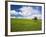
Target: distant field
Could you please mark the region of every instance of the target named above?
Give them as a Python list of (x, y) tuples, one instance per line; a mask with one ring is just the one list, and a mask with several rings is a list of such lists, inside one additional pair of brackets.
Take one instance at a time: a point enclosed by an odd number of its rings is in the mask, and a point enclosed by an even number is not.
[(11, 22), (11, 31), (13, 32), (24, 31), (37, 31), (41, 30), (41, 28), (42, 24), (41, 26), (42, 21), (41, 20), (37, 20), (25, 19), (14, 19), (16, 18), (13, 19), (12, 17)]

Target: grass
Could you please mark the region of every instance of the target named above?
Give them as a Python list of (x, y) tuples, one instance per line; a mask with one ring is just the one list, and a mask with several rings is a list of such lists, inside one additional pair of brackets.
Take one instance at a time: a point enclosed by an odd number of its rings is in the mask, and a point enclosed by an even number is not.
[(41, 26), (42, 21), (41, 20), (37, 20), (27, 19), (17, 19), (13, 18), (15, 19), (11, 19), (11, 32), (15, 32), (22, 31), (37, 31), (41, 30), (41, 28), (42, 24)]

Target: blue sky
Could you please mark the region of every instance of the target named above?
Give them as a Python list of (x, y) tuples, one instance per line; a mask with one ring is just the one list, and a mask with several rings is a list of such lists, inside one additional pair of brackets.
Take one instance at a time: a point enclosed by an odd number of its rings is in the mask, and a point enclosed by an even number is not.
[(30, 6), (26, 5), (11, 5), (11, 15), (14, 15), (16, 17), (29, 17), (30, 16), (31, 17), (33, 15), (41, 15), (42, 13), (42, 7), (40, 6), (32, 6), (28, 5)]

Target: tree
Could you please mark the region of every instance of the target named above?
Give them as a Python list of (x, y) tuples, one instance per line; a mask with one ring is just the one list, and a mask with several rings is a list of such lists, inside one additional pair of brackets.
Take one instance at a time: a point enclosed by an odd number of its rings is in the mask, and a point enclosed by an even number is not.
[(34, 17), (34, 20), (37, 20), (37, 17)]

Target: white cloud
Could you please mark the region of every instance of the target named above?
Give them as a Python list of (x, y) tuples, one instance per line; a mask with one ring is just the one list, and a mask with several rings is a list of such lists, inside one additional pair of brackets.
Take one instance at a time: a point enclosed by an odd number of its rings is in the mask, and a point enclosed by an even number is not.
[(17, 17), (20, 18), (31, 18), (31, 19), (35, 17), (38, 17), (36, 18), (41, 19), (41, 14), (38, 13), (41, 11), (35, 10), (31, 7), (23, 7), (18, 10), (21, 10), (21, 12), (18, 12), (14, 10), (10, 10), (12, 11), (10, 12), (12, 15), (16, 15), (20, 14), (21, 15), (25, 17)]
[(32, 14), (32, 7), (23, 7), (19, 9), (22, 11), (21, 15), (26, 16), (28, 16)]
[(14, 11), (16, 10), (11, 10), (10, 14), (13, 15), (18, 15), (18, 12)]
[(24, 16), (24, 18), (34, 18), (35, 16), (39, 19), (41, 19), (41, 14), (39, 14), (40, 12), (41, 11), (35, 10), (31, 7), (23, 7), (19, 9), (23, 12), (18, 13)]

